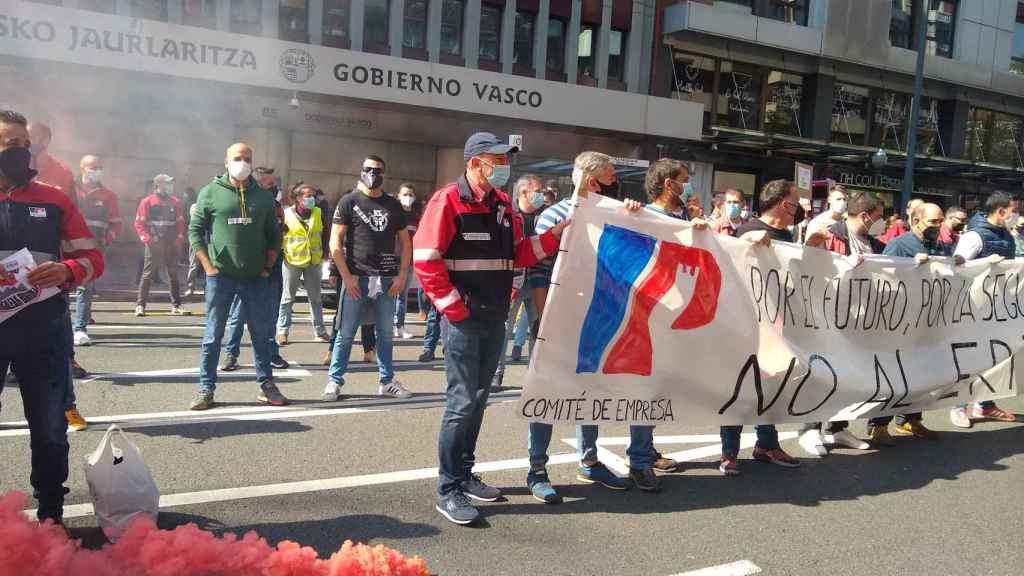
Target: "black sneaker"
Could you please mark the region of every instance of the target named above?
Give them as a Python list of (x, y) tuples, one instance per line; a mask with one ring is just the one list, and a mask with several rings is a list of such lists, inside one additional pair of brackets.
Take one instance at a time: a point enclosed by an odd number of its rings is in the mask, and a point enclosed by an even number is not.
[(434, 508), (439, 512), (447, 519), (452, 522), (459, 525), (469, 525), (476, 521), (479, 517), (479, 512), (472, 504), (467, 496), (460, 491), (455, 491), (439, 498)]
[(511, 360), (514, 362), (518, 362), (522, 360), (522, 346), (513, 346), (511, 353)]
[(73, 358), (71, 361), (71, 369), (73, 378), (78, 379), (84, 378), (88, 376), (88, 372)]
[(279, 354), (273, 356), (271, 360), (271, 366), (275, 369), (288, 369), (290, 365), (287, 361), (282, 358)]
[(631, 468), (629, 474), (630, 479), (639, 490), (647, 492), (659, 492), (661, 489), (661, 481), (656, 475), (653, 469), (649, 469), (639, 470)]
[(419, 355), (418, 360), (420, 362), (431, 362), (435, 360), (435, 356), (433, 352), (428, 350), (425, 350)]
[(260, 390), (261, 390), (257, 397), (257, 401), (274, 406), (285, 406), (289, 404), (289, 400), (282, 394), (274, 383), (271, 381), (261, 385)]
[(496, 372), (493, 377), (491, 383), (491, 391), (500, 391), (503, 386), (503, 372)]
[(490, 486), (484, 483), (479, 475), (473, 473), (469, 479), (463, 482), (461, 486), (467, 497), (480, 501), (491, 502), (498, 501), (501, 497), (501, 492), (496, 488)]
[(233, 371), (237, 371), (240, 367), (237, 360), (237, 357), (232, 355), (228, 354), (225, 358), (224, 364), (220, 368), (221, 371), (229, 372)]

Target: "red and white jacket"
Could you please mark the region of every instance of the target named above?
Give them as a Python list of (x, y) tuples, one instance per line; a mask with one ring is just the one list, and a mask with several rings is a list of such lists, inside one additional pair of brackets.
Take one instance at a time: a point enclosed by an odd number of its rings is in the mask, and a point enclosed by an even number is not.
[(134, 227), (144, 245), (149, 244), (154, 240), (184, 244), (186, 236), (186, 228), (184, 215), (179, 199), (169, 195), (163, 197), (152, 192), (142, 200), (138, 207), (134, 223)]
[(414, 268), (421, 285), (437, 309), (452, 322), (460, 322), (470, 317), (486, 320), (502, 321), (507, 317), (515, 269), (532, 266), (558, 249), (559, 239), (551, 232), (529, 237), (524, 236), (522, 216), (513, 210), (509, 197), (499, 189), (483, 194), (474, 190), (464, 176), (435, 193), (425, 208), (414, 240)]

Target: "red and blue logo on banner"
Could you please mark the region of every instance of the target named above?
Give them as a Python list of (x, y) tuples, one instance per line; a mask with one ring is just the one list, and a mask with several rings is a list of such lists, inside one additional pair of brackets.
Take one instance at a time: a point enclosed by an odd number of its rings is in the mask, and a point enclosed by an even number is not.
[(649, 235), (612, 225), (606, 225), (599, 240), (594, 293), (581, 330), (576, 373), (633, 374), (647, 376), (651, 375), (653, 354), (649, 321), (653, 308), (675, 283), (677, 268), (681, 267), (692, 276), (696, 274), (696, 283), (691, 300), (671, 325), (672, 330), (689, 330), (704, 326), (714, 320), (721, 284), (721, 272), (714, 257), (709, 251), (672, 242), (660, 241)]

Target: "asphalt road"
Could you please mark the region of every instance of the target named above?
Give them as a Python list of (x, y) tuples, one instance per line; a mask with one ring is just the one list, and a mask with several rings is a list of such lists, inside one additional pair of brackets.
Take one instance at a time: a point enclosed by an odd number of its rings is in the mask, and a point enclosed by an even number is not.
[[(118, 421), (144, 454), (165, 499), (159, 523), (166, 528), (191, 521), (212, 530), (243, 533), (253, 529), (273, 543), (286, 539), (313, 546), (326, 556), (346, 539), (383, 544), (423, 557), (436, 574), (608, 574), (668, 576), (744, 560), (770, 575), (809, 574), (1018, 575), (1024, 572), (1024, 523), (1019, 500), (1024, 481), (1024, 425), (983, 423), (968, 431), (953, 430), (945, 413), (928, 413), (925, 421), (944, 433), (940, 442), (904, 440), (896, 448), (862, 453), (841, 449), (824, 459), (807, 458), (792, 439), (783, 445), (803, 460), (801, 469), (788, 470), (752, 462), (744, 449), (743, 476), (727, 479), (717, 472), (717, 431), (678, 424), (657, 428), (662, 453), (686, 452), (685, 472), (667, 476), (662, 494), (616, 493), (575, 482), (571, 427), (555, 427), (550, 473), (566, 503), (550, 507), (532, 500), (525, 485), (526, 424), (515, 417), (514, 406), (524, 365), (511, 366), (504, 391), (493, 398), (479, 443), (478, 464), (488, 482), (505, 490), (506, 501), (482, 506), (484, 522), (468, 529), (450, 524), (434, 511), (436, 440), (441, 413), (443, 368), (416, 362), (421, 340), (396, 341), (399, 377), (416, 396), (405, 401), (376, 398), (376, 368), (357, 362), (339, 403), (319, 402), (327, 372), (318, 364), (327, 345), (314, 343), (303, 304), (284, 355), (296, 365), (277, 376), (281, 390), (295, 402), (287, 409), (267, 409), (255, 401), (257, 390), (248, 347), (241, 356), (248, 369), (222, 376), (217, 392), (218, 409), (207, 413), (186, 412), (195, 389), (203, 306), (188, 304), (195, 315), (177, 318), (159, 314), (163, 304), (150, 305), (151, 317), (135, 319), (129, 303), (99, 303), (90, 332), (95, 345), (77, 350), (80, 361), (93, 375), (76, 383), (79, 408), (94, 423), (88, 430), (71, 434), (71, 474), (66, 523), (90, 546), (102, 542), (89, 503), (81, 462), (100, 440), (107, 422)], [(27, 436), (16, 389), (7, 386), (0, 421), (0, 487), (29, 492)], [(625, 427), (603, 429), (607, 464), (623, 465)], [(1024, 402), (1017, 398), (1001, 405), (1024, 413)], [(750, 573), (719, 567), (718, 576)], [(423, 325), (413, 322), (410, 329), (419, 336)]]

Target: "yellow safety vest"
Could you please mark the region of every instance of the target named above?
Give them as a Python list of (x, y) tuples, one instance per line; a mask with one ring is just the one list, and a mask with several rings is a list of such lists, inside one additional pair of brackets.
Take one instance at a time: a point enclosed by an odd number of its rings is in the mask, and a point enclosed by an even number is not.
[(323, 255), (321, 235), (323, 228), (320, 209), (316, 207), (313, 208), (308, 219), (308, 226), (297, 214), (293, 206), (285, 210), (284, 221), (286, 229), (283, 238), (284, 257), (289, 264), (298, 268), (302, 268), (320, 264)]

